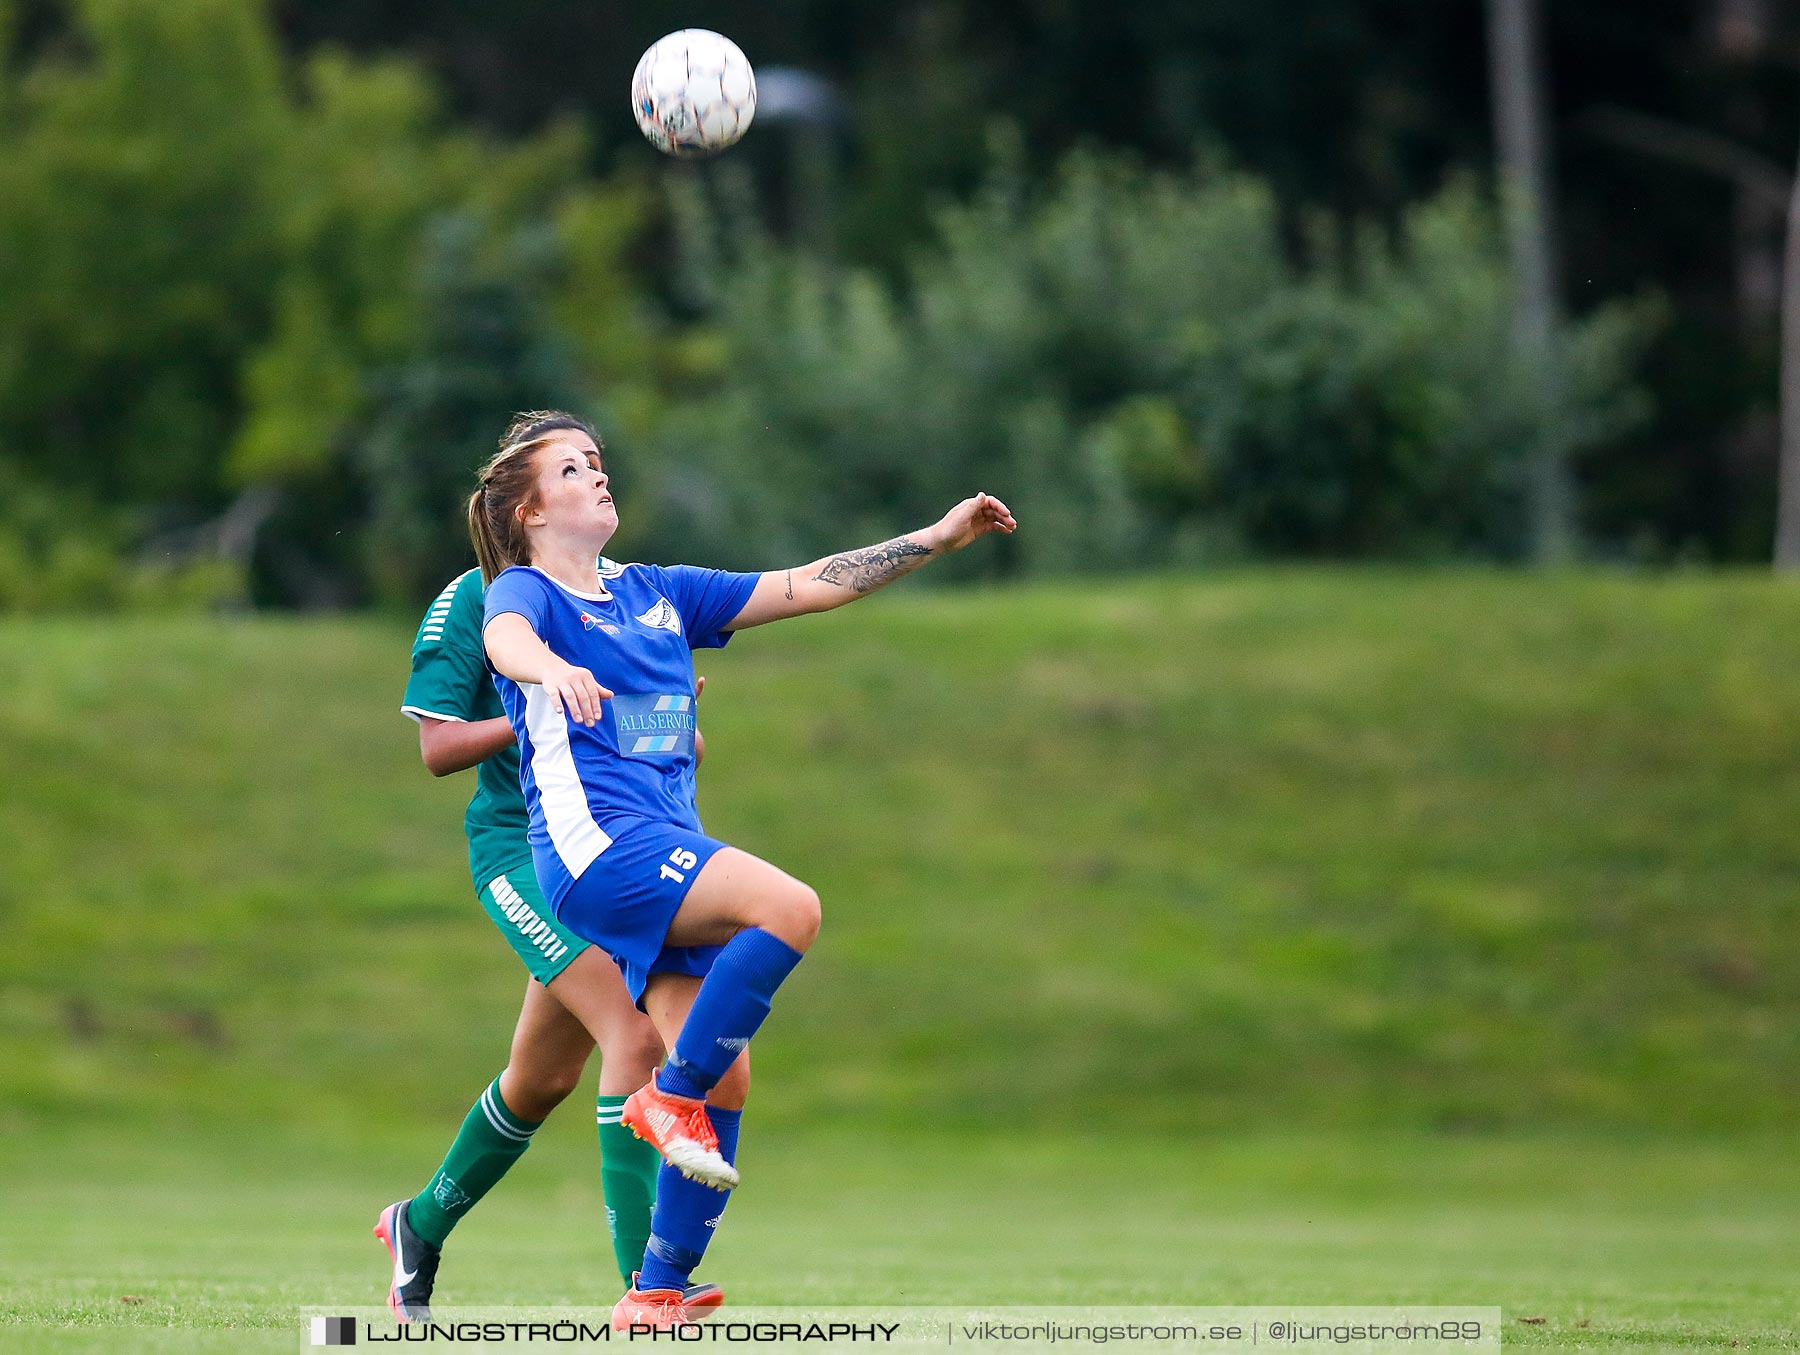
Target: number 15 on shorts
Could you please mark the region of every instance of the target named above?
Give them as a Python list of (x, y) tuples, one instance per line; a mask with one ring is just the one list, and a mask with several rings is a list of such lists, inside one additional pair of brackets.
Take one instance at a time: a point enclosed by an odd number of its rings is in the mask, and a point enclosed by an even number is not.
[(697, 856), (687, 849), (677, 849), (670, 854), (669, 861), (660, 867), (660, 876), (679, 885), (686, 882), (687, 872), (691, 872), (697, 863)]

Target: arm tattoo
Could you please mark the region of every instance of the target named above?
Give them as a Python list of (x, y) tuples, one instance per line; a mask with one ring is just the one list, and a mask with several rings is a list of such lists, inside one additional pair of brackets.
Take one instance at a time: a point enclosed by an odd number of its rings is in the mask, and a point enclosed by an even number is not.
[(905, 537), (900, 537), (881, 544), (831, 557), (816, 577), (821, 581), (848, 587), (860, 594), (864, 594), (914, 569), (932, 555), (931, 549)]
[(786, 571), (786, 598), (791, 601), (793, 599), (792, 578), (792, 571), (791, 568)]

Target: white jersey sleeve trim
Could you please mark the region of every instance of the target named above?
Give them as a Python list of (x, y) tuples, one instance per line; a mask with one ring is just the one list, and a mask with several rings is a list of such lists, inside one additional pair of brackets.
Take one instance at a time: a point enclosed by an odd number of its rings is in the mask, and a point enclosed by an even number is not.
[(409, 705), (403, 705), (401, 709), (402, 713), (416, 722), (420, 721), (425, 717), (447, 722), (460, 723), (467, 723), (466, 717), (433, 711), (420, 707)]
[(531, 770), (537, 789), (548, 835), (571, 878), (578, 879), (612, 841), (594, 819), (569, 744), (566, 716), (553, 708), (541, 684), (518, 684), (525, 699), (525, 724), (531, 744)]

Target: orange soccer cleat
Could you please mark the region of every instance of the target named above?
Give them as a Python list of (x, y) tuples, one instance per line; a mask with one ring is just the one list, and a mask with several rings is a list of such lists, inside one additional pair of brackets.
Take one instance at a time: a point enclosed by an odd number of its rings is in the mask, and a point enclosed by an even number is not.
[(718, 1153), (718, 1141), (703, 1100), (666, 1093), (657, 1088), (654, 1078), (627, 1099), (622, 1111), (622, 1123), (639, 1138), (651, 1143), (668, 1163), (690, 1179), (719, 1190), (731, 1190), (739, 1184), (738, 1172)]
[[(725, 1296), (723, 1291), (718, 1285), (710, 1283), (688, 1285), (683, 1292), (683, 1303), (691, 1315), (716, 1310), (725, 1303)], [(634, 1274), (634, 1286), (637, 1281)]]
[(694, 1320), (683, 1303), (684, 1291), (676, 1289), (661, 1289), (641, 1291), (636, 1288), (634, 1275), (634, 1287), (628, 1290), (616, 1304), (611, 1314), (611, 1326), (614, 1331), (623, 1331), (632, 1328), (651, 1328), (657, 1330), (667, 1330), (691, 1324)]

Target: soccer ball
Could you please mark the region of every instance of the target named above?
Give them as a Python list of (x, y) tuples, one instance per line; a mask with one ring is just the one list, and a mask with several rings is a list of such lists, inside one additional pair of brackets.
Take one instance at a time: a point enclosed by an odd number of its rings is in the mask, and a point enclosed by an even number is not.
[(638, 63), (632, 81), (633, 113), (645, 137), (661, 151), (679, 157), (711, 155), (735, 143), (751, 125), (757, 101), (754, 72), (739, 46), (721, 35), (706, 29), (686, 29), (665, 36), (647, 49)]

